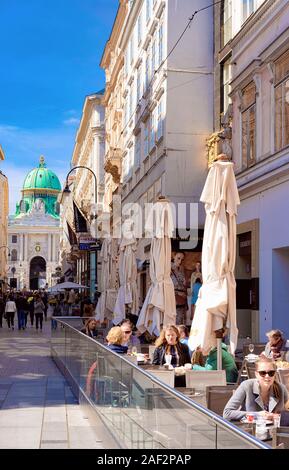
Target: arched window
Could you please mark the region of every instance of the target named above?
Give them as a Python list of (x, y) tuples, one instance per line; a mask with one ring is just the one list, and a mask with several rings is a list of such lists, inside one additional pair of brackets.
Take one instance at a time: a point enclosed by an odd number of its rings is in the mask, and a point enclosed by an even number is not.
[(11, 261), (17, 261), (17, 250), (15, 249), (13, 249), (11, 253)]

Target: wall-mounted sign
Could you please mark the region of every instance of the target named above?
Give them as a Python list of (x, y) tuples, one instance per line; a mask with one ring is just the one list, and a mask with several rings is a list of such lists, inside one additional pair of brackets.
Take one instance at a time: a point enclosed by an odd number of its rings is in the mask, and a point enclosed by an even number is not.
[(80, 236), (79, 239), (79, 250), (100, 250), (101, 248), (101, 244), (99, 240), (98, 242), (95, 238), (87, 236)]

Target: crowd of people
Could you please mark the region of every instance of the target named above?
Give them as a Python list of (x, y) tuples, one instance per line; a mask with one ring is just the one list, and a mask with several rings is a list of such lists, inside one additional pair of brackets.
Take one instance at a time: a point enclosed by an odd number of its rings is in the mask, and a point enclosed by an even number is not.
[(6, 320), (8, 329), (14, 330), (16, 326), (15, 321), (17, 315), (17, 326), (18, 330), (25, 330), (28, 326), (33, 327), (35, 326), (36, 330), (42, 330), (43, 326), (43, 319), (47, 320), (48, 300), (48, 296), (46, 290), (33, 291), (35, 292), (27, 291), (18, 291), (0, 295), (0, 328), (4, 328), (3, 320)]

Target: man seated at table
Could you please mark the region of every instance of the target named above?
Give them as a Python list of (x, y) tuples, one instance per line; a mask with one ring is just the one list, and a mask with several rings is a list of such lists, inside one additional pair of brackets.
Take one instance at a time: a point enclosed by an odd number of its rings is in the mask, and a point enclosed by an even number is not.
[[(193, 353), (192, 358), (193, 370), (217, 370), (217, 348), (215, 347), (211, 349), (205, 363), (203, 363), (202, 351), (200, 347)], [(222, 369), (226, 371), (226, 378), (227, 382), (232, 383), (236, 383), (238, 376), (238, 370), (233, 356), (229, 353), (227, 345), (223, 341), (221, 345), (222, 353)]]

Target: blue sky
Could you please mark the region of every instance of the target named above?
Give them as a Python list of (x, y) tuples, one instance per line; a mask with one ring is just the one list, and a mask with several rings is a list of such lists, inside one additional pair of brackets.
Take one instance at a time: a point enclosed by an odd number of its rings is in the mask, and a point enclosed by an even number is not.
[(9, 177), (10, 195), (10, 212), (14, 212), (15, 204), (20, 197), (20, 190), (26, 174), (29, 170), (38, 164), (39, 156), (44, 154), (48, 166), (63, 180), (68, 170), (74, 144), (75, 135), (80, 118), (85, 96), (104, 88), (104, 73), (99, 65), (105, 44), (109, 37), (118, 6), (118, 0), (0, 0), (0, 16), (1, 20), (0, 41), (0, 142), (5, 154), (5, 161), (0, 164), (0, 169)]

